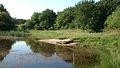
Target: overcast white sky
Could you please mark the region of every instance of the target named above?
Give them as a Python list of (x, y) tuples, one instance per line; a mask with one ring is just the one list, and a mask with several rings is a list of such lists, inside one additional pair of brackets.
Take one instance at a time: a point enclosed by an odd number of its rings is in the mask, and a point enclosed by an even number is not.
[[(54, 10), (56, 12), (61, 11), (66, 8), (72, 6), (74, 6), (76, 2), (77, 3), (81, 0), (0, 0), (0, 3), (4, 5), (4, 6), (9, 12), (12, 17), (17, 18), (25, 19), (29, 19), (34, 12), (41, 12), (46, 9), (48, 8)], [(97, 1), (99, 0), (95, 0)]]

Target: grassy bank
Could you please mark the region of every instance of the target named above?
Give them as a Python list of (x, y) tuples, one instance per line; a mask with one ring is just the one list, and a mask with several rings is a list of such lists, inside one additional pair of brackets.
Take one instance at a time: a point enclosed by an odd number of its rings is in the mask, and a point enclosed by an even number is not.
[(11, 36), (22, 37), (27, 35), (28, 33), (29, 32), (21, 31), (0, 31), (0, 36)]
[(66, 38), (75, 39), (73, 40), (79, 44), (79, 45), (88, 47), (91, 46), (96, 46), (100, 45), (101, 46), (114, 46), (112, 45), (118, 46), (120, 43), (120, 31), (118, 30), (116, 30), (108, 31), (100, 33), (90, 33), (85, 31), (77, 30), (59, 30), (53, 31), (51, 30), (47, 31), (43, 31), (31, 30), (29, 34), (30, 34), (30, 36), (36, 39), (43, 39), (58, 38)]

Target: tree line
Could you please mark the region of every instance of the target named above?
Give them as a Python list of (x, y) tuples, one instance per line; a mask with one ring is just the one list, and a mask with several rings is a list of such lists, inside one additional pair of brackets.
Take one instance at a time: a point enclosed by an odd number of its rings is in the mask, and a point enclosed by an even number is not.
[(47, 9), (41, 12), (34, 12), (30, 19), (26, 20), (22, 19), (15, 19), (10, 16), (8, 12), (1, 3), (0, 8), (0, 30), (11, 30), (8, 28), (15, 28), (17, 30), (23, 30), (28, 29), (28, 30), (32, 29), (41, 30), (51, 30), (68, 29), (77, 29), (88, 30), (98, 32), (103, 30), (104, 29), (119, 29), (120, 27), (120, 21), (119, 17), (120, 13), (119, 14), (120, 8), (120, 0), (101, 0), (97, 2), (96, 2), (93, 0), (83, 0), (79, 2), (72, 7), (69, 7), (60, 12), (55, 13), (53, 10)]

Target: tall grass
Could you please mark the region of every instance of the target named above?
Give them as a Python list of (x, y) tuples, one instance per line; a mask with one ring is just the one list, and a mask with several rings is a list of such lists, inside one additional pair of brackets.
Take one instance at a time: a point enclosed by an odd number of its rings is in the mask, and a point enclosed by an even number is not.
[(23, 37), (27, 35), (27, 32), (21, 31), (0, 31), (0, 36), (14, 36), (19, 37)]

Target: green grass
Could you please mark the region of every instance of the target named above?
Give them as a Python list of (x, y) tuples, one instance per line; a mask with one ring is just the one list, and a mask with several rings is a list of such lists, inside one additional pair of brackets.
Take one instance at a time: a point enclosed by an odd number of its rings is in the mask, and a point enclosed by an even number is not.
[(22, 37), (27, 35), (27, 32), (21, 31), (0, 31), (0, 36), (11, 36)]
[(118, 46), (120, 43), (120, 31), (119, 30), (115, 31), (116, 30), (112, 31), (108, 31), (100, 33), (90, 33), (85, 31), (77, 30), (58, 30), (52, 31), (54, 30), (45, 31), (31, 30), (29, 34), (30, 34), (30, 36), (36, 39), (43, 39), (58, 38), (67, 38), (74, 39), (75, 43), (76, 42), (81, 46), (89, 46), (87, 47), (92, 46), (90, 47), (94, 46), (92, 47), (97, 46), (114, 46), (112, 45)]

